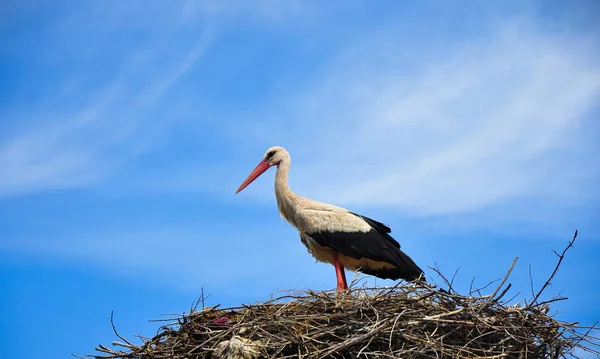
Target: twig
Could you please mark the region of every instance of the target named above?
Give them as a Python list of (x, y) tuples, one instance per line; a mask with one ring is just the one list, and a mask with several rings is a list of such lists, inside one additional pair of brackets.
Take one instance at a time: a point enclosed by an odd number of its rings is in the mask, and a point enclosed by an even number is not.
[(531, 266), (531, 263), (529, 266), (529, 277), (530, 281), (531, 297), (533, 297), (535, 296), (534, 289)]
[(554, 252), (559, 258), (559, 259), (552, 273), (549, 278), (542, 287), (533, 300), (533, 303), (536, 303), (538, 299), (545, 289), (550, 284), (557, 272), (561, 264), (568, 249), (570, 249), (573, 245), (576, 239), (578, 234), (578, 230), (575, 230), (572, 240), (569, 242), (567, 246), (560, 255), (555, 251)]
[(114, 324), (113, 317), (113, 311), (111, 311), (110, 320), (112, 328), (114, 333), (118, 338), (122, 340), (127, 344), (131, 346), (135, 346), (133, 344), (129, 342), (126, 338), (123, 337), (118, 333)]
[(499, 302), (499, 300), (509, 291), (512, 286), (512, 284), (510, 282), (507, 286), (499, 296), (494, 299), (493, 298), (493, 302)]
[(496, 289), (489, 297), (483, 305), (477, 310), (476, 314), (479, 314), (490, 304), (497, 293), (504, 284), (510, 275), (519, 257), (515, 257), (508, 271), (498, 287)]

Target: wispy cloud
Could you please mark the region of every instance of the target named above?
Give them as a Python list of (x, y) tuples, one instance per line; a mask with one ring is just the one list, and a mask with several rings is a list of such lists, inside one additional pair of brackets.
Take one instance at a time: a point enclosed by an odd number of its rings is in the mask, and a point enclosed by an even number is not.
[[(276, 143), (289, 148), (295, 161), (292, 178), (296, 189), (303, 194), (345, 205), (364, 206), (390, 206), (417, 214), (436, 214), (469, 211), (511, 199), (543, 196), (550, 199), (556, 196), (589, 194), (590, 178), (598, 175), (598, 163), (582, 153), (593, 150), (593, 140), (585, 133), (598, 126), (587, 118), (597, 107), (600, 91), (600, 68), (592, 39), (543, 32), (518, 22), (509, 22), (489, 37), (460, 43), (452, 43), (433, 58), (420, 58), (417, 53), (406, 54), (390, 35), (371, 38), (342, 54), (331, 65), (330, 72), (314, 80), (314, 85), (306, 93), (278, 108), (278, 118), (264, 123), (255, 133), (275, 132), (277, 136), (262, 137), (260, 145), (264, 147)], [(409, 72), (403, 70), (408, 56), (419, 63)]]
[[(507, 19), (496, 28), (471, 39), (450, 41), (433, 52), (425, 44), (415, 41), (397, 45), (396, 35), (403, 32), (394, 25), (387, 24), (364, 35), (333, 56), (328, 63), (294, 86), (285, 83), (288, 79), (283, 75), (279, 87), (286, 90), (260, 98), (260, 103), (252, 108), (240, 109), (212, 108), (221, 120), (210, 132), (211, 146), (221, 154), (217, 157), (197, 155), (196, 159), (172, 161), (162, 169), (154, 168), (137, 180), (125, 175), (111, 185), (133, 191), (209, 193), (230, 202), (232, 192), (266, 149), (275, 143), (290, 149), (293, 160), (291, 184), (299, 194), (350, 207), (387, 207), (413, 215), (435, 215), (464, 213), (491, 206), (528, 201), (547, 204), (565, 201), (594, 201), (598, 199), (591, 190), (600, 177), (600, 167), (592, 155), (598, 126), (590, 117), (597, 112), (600, 95), (600, 67), (593, 37), (540, 30), (534, 21)], [(272, 201), (272, 176), (267, 174), (245, 191), (244, 195)], [(203, 139), (207, 136), (196, 124), (186, 123), (180, 128)]]
[[(88, 185), (106, 177), (146, 150), (160, 134), (170, 119), (159, 117), (150, 113), (176, 83), (205, 53), (213, 37), (212, 29), (205, 28), (187, 45), (180, 49), (178, 59), (154, 72), (146, 70), (157, 68), (164, 51), (174, 50), (163, 41), (153, 43), (133, 54), (127, 54), (120, 60), (123, 64), (110, 80), (102, 84), (97, 90), (78, 94), (76, 89), (69, 90), (70, 94), (85, 106), (72, 105), (73, 97), (43, 115), (44, 121), (38, 121), (36, 108), (28, 114), (26, 107), (19, 114), (20, 121), (38, 125), (31, 127), (20, 126), (17, 133), (0, 144), (0, 171), (4, 174), (0, 180), (0, 195), (7, 195)], [(78, 73), (69, 73), (70, 78)]]
[[(264, 22), (287, 22), (313, 14), (311, 7), (292, 1), (279, 2), (261, 1), (250, 4), (242, 1), (209, 2), (176, 1), (168, 6), (161, 2), (148, 1), (143, 11), (133, 3), (109, 1), (103, 3), (62, 7), (58, 15), (49, 19), (42, 40), (55, 46), (41, 46), (36, 40), (12, 45), (14, 56), (24, 57), (23, 46), (35, 47), (37, 54), (35, 61), (46, 66), (57, 66), (66, 71), (55, 78), (46, 73), (30, 81), (51, 91), (29, 103), (19, 103), (1, 109), (4, 114), (14, 120), (0, 137), (0, 171), (7, 174), (0, 179), (0, 196), (34, 193), (65, 188), (87, 187), (112, 178), (158, 141), (169, 140), (169, 129), (176, 127), (183, 113), (195, 124), (208, 122), (206, 118), (198, 119), (198, 113), (204, 113), (202, 92), (210, 92), (210, 83), (191, 83), (186, 75), (192, 70), (204, 73), (198, 61), (214, 41), (220, 28), (228, 28), (236, 18), (254, 18)], [(182, 78), (188, 83), (179, 87), (178, 98), (162, 101)], [(32, 5), (32, 11), (39, 7)]]

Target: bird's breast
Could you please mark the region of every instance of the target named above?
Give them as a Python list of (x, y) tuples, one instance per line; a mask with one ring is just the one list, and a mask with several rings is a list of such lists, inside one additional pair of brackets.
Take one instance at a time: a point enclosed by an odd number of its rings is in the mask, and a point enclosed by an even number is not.
[(295, 210), (292, 204), (287, 201), (283, 200), (280, 200), (278, 197), (277, 201), (278, 209), (280, 214), (282, 218), (286, 219), (286, 220), (297, 228), (298, 228), (298, 224), (296, 223), (295, 216)]

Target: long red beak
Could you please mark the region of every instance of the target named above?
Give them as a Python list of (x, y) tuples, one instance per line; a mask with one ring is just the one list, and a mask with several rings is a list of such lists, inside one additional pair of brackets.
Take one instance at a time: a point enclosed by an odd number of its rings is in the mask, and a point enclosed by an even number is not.
[(243, 190), (245, 188), (257, 178), (267, 170), (270, 166), (268, 162), (263, 160), (256, 167), (249, 175), (240, 186), (237, 190), (236, 194)]

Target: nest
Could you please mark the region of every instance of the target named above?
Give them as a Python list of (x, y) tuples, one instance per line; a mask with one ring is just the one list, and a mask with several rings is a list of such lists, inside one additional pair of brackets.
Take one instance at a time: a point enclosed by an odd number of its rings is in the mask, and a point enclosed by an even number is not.
[(286, 295), (261, 303), (228, 308), (208, 307), (193, 309), (187, 314), (173, 318), (152, 338), (143, 338), (142, 345), (134, 345), (119, 335), (124, 342), (113, 342), (113, 346), (123, 348), (119, 350), (100, 345), (96, 350), (102, 354), (88, 356), (97, 359), (223, 358), (236, 359), (279, 358), (552, 358), (567, 357), (582, 350), (598, 355), (598, 340), (591, 334), (597, 327), (581, 327), (574, 323), (561, 322), (548, 314), (551, 303), (565, 298), (556, 298), (543, 302), (538, 301), (540, 294), (546, 288), (556, 271), (531, 301), (511, 305), (509, 300), (502, 300), (511, 285), (504, 286), (513, 266), (492, 294), (482, 295), (480, 290), (473, 290), (467, 295), (458, 294), (445, 278), (447, 289), (427, 283), (414, 283), (385, 288), (352, 288), (345, 292), (304, 292)]

